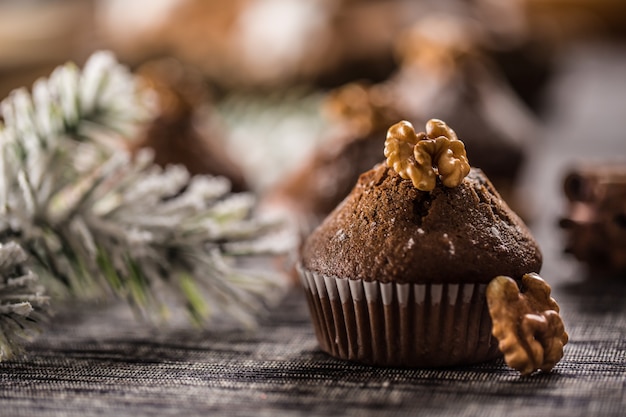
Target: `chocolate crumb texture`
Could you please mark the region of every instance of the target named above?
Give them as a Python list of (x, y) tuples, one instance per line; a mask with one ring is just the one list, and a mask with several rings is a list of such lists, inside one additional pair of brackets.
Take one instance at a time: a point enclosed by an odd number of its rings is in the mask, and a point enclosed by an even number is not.
[(503, 275), (519, 278), (527, 272), (540, 270), (542, 258), (539, 248), (522, 220), (508, 207), (480, 169), (473, 169), (457, 188), (444, 187), (439, 179), (434, 190), (430, 192), (420, 191), (385, 164), (380, 164), (363, 174), (349, 196), (333, 211), (305, 242), (302, 251), (303, 267), (316, 272), (353, 279), (421, 283), (440, 283), (465, 282), (486, 283), (496, 276)]

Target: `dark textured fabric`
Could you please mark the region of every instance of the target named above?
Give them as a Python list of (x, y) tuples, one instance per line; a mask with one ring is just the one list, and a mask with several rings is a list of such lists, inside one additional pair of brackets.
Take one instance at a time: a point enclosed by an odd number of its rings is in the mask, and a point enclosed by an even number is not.
[(83, 316), (63, 319), (31, 346), (27, 358), (0, 364), (0, 416), (61, 415), (65, 416), (220, 415), (347, 415), (362, 416), (383, 414), (393, 416), (421, 414), (453, 416), (488, 415), (529, 416), (560, 416), (625, 415), (626, 398), (626, 286), (615, 282), (599, 286), (592, 281), (566, 282), (555, 285), (554, 295), (559, 299), (571, 340), (566, 347), (565, 357), (553, 373), (521, 378), (500, 361), (473, 366), (434, 370), (387, 369), (362, 366), (332, 359), (318, 350), (302, 294), (294, 289), (257, 330), (245, 332), (229, 330), (206, 332), (172, 329), (159, 333), (135, 322), (123, 305), (101, 310), (87, 310)]

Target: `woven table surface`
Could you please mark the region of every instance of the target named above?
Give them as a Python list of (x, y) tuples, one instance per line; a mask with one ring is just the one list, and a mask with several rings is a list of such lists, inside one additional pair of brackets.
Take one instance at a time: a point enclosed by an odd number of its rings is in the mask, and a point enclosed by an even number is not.
[(612, 284), (600, 289), (592, 282), (558, 284), (552, 293), (559, 299), (570, 338), (564, 358), (552, 373), (521, 378), (500, 360), (474, 366), (435, 370), (393, 369), (369, 367), (336, 360), (319, 351), (309, 319), (303, 295), (296, 289), (286, 296), (283, 303), (255, 330), (247, 332), (228, 330), (209, 332), (170, 329), (159, 333), (134, 321), (131, 313), (122, 305), (87, 312), (79, 319), (61, 320), (30, 348), (28, 358), (0, 364), (0, 416), (57, 415), (61, 416), (222, 415), (378, 415), (381, 411), (390, 416), (422, 413), (426, 415), (467, 416), (473, 415), (548, 416), (624, 415), (626, 399), (626, 285)]

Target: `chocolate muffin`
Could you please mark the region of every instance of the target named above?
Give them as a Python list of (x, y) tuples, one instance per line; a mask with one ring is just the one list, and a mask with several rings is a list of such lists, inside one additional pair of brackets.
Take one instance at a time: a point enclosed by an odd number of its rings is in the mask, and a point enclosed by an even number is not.
[[(526, 273), (540, 270), (542, 258), (539, 248), (523, 222), (507, 205), (480, 169), (469, 169), (462, 144), (444, 123), (430, 120), (426, 134), (415, 135), (409, 123), (400, 123), (389, 130), (386, 152), (387, 161), (362, 174), (350, 194), (304, 242), (299, 269), (307, 296), (317, 337), (323, 350), (336, 357), (375, 365), (425, 367), (447, 366), (480, 362), (500, 356), (497, 340), (491, 335), (491, 322), (485, 297), (486, 285), (497, 276), (504, 275), (519, 279)], [(389, 137), (397, 134), (417, 137), (408, 141), (428, 149), (432, 164), (426, 163), (421, 177), (406, 166), (420, 162), (411, 155), (405, 160), (392, 159), (402, 153), (403, 147), (389, 150)]]

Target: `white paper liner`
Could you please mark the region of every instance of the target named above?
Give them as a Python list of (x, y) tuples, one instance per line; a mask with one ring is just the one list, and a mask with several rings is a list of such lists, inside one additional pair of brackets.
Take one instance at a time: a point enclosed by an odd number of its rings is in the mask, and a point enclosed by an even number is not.
[(485, 297), (486, 284), (402, 284), (355, 280), (319, 274), (297, 267), (305, 290), (317, 337), (322, 349), (335, 357), (377, 365), (394, 366), (435, 367), (480, 362), (500, 356), (497, 346), (497, 340), (491, 335), (491, 322)]

